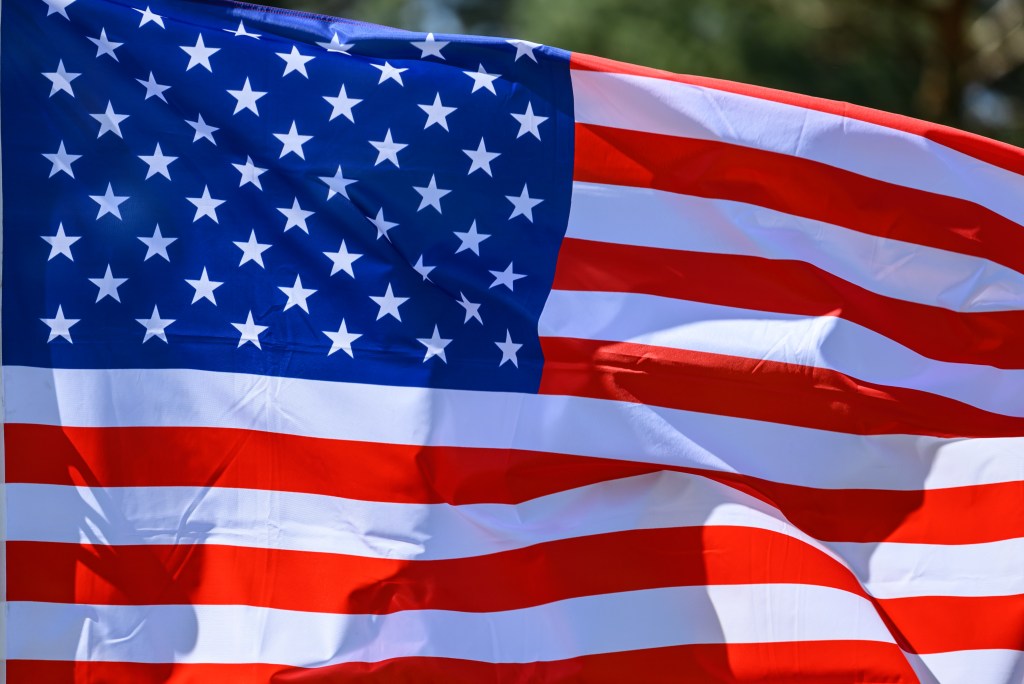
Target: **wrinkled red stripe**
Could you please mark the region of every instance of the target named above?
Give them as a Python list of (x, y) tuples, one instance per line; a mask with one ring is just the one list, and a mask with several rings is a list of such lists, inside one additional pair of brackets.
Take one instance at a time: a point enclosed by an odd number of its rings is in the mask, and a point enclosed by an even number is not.
[(1007, 437), (1024, 435), (1024, 419), (991, 413), (954, 400), (914, 389), (892, 387), (859, 380), (833, 370), (744, 357), (623, 342), (547, 337), (541, 339), (545, 362), (539, 391), (543, 394), (568, 395), (629, 402), (862, 435), (913, 434), (941, 437)]
[(864, 233), (984, 258), (1024, 273), (1024, 228), (986, 208), (961, 199), (890, 184), (810, 160), (723, 142), (679, 137), (577, 123), (574, 180), (587, 182), (648, 188), (675, 193), (747, 203), (840, 226)]
[(665, 587), (721, 584), (805, 583), (863, 593), (850, 572), (823, 553), (789, 536), (756, 528), (712, 526), (635, 530), (563, 539), (488, 555), (438, 560), (403, 560), (300, 551), (205, 544), (114, 546), (8, 541), (8, 597), (12, 601), (125, 605), (177, 604), (252, 605), (290, 610), (336, 613), (383, 614), (406, 610), (436, 609), (479, 613), (519, 609), (577, 597)]
[(852, 641), (710, 645), (692, 645), (603, 654), (550, 662), (496, 664), (441, 658), (405, 658), (373, 663), (355, 663), (312, 669), (262, 664), (229, 665), (22, 661), (8, 661), (9, 684), (221, 684), (316, 684), (362, 682), (414, 682), (418, 684), (523, 684), (576, 682), (619, 684), (638, 681), (647, 684), (694, 682), (802, 684), (847, 684), (851, 682), (912, 683), (919, 681), (900, 650), (892, 644)]
[(831, 541), (960, 544), (989, 542), (1024, 536), (1024, 519), (1018, 514), (1024, 495), (1024, 482), (1012, 482), (916, 491), (812, 488), (780, 483), (734, 473), (552, 453), (491, 449), (414, 447), (331, 440), (225, 428), (88, 428), (10, 424), (5, 426), (6, 478), (8, 482), (98, 487), (197, 486), (277, 490), (402, 503), (515, 503), (581, 486), (665, 470), (697, 474), (719, 481), (760, 499), (782, 511), (791, 522), (814, 538)]
[(745, 309), (808, 316), (837, 316), (874, 331), (926, 357), (942, 361), (1010, 368), (1024, 368), (1024, 311), (979, 312), (963, 313), (889, 297), (866, 290), (806, 262), (634, 246), (566, 238), (560, 253), (552, 288), (571, 291), (599, 291), (647, 294)]
[(753, 528), (712, 526), (629, 531), (560, 540), (480, 557), (424, 561), (404, 561), (332, 554), (213, 545), (98, 546), (39, 542), (8, 542), (8, 598), (13, 601), (115, 605), (252, 605), (287, 610), (335, 613), (378, 614), (430, 609), (480, 613), (514, 610), (579, 597), (678, 586), (746, 584), (809, 584), (849, 591), (872, 601), (896, 641), (907, 651), (926, 653), (968, 649), (1024, 649), (1024, 596), (976, 597), (922, 597), (876, 600), (867, 595), (851, 572), (829, 556), (787, 535)]

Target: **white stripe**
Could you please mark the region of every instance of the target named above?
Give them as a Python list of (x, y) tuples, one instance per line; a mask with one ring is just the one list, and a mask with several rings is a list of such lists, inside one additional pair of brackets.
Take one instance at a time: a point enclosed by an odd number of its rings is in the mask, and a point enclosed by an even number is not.
[(16, 602), (9, 604), (9, 657), (16, 659), (204, 663), (236, 663), (261, 662), (300, 666), (320, 666), (348, 662), (377, 662), (397, 657), (432, 656), (491, 662), (551, 661), (600, 653), (689, 644), (851, 640), (893, 642), (870, 603), (854, 595), (822, 587), (780, 584), (680, 587), (582, 597), (524, 609), (491, 613), (420, 610), (380, 615), (346, 615), (300, 612), (247, 606), (173, 605), (147, 606), (78, 605)]
[(871, 235), (745, 203), (683, 195), (650, 189), (574, 182), (567, 237), (666, 249), (803, 261), (877, 294), (956, 311), (1018, 310), (1024, 308), (1024, 275), (986, 259)]
[(372, 502), (300, 493), (221, 488), (171, 487), (89, 489), (54, 485), (9, 484), (10, 540), (114, 545), (208, 544), (345, 554), (384, 559), (433, 560), (482, 556), (553, 541), (639, 529), (722, 526), (753, 528), (783, 534), (819, 550), (848, 567), (865, 589), (883, 599), (917, 596), (989, 596), (1024, 594), (1024, 538), (981, 544), (948, 546), (896, 543), (820, 543), (790, 524), (778, 509), (727, 486), (694, 475), (664, 472), (590, 485), (517, 504), (473, 504), (461, 505)]
[(1010, 596), (1024, 594), (1024, 537), (995, 542), (960, 545), (936, 545), (901, 543), (864, 543), (830, 542), (825, 544), (862, 582), (869, 593), (879, 599), (907, 598), (917, 596), (952, 596), (965, 597)]
[(682, 473), (663, 472), (588, 485), (517, 504), (417, 504), (368, 501), (301, 493), (212, 487), (132, 487), (97, 489), (59, 485), (7, 484), (11, 540), (115, 545), (199, 543), (333, 553), (406, 560), (433, 560), (487, 555), (550, 541), (629, 530), (714, 525), (742, 526), (775, 531), (815, 544), (789, 524), (777, 509), (727, 486), (702, 477)]
[(886, 182), (975, 202), (1017, 223), (1024, 224), (1024, 204), (1018, 200), (1024, 193), (1024, 177), (911, 133), (855, 119), (753, 97), (650, 77), (575, 70), (571, 71), (576, 122), (706, 140), (717, 140), (812, 160)]
[(569, 397), (379, 386), (191, 370), (110, 370), (50, 369), (10, 366), (3, 368), (7, 422), (90, 427), (121, 426), (182, 426), (240, 428), (326, 438), (386, 443), (532, 450), (683, 466), (738, 473), (784, 483), (820, 488), (852, 488), (916, 490), (1024, 480), (1024, 438), (954, 439), (899, 435), (861, 436), (614, 401)]
[(926, 654), (906, 654), (922, 684), (1019, 684), (1024, 681), (1024, 652), (1004, 649), (979, 649)]
[(953, 399), (995, 413), (1024, 418), (1024, 370), (1010, 370), (981, 365), (950, 363), (929, 359), (865, 327), (834, 316), (811, 317), (743, 309), (642, 294), (552, 290), (541, 315), (539, 329), (542, 336), (561, 337), (629, 343), (736, 356), (833, 370), (867, 382), (923, 391)]

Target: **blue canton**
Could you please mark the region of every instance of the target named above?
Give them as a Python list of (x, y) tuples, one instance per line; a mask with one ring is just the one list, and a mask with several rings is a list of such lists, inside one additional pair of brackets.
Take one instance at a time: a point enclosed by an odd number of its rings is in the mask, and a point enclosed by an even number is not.
[(523, 41), (416, 34), (353, 22), (225, 2), (179, 2), (133, 6), (105, 0), (16, 0), (4, 4), (3, 29), (4, 351), (4, 364), (76, 368), (187, 368), (374, 383), (530, 392), (539, 386), (542, 361), (537, 327), (567, 222), (572, 170), (572, 103), (567, 53)]

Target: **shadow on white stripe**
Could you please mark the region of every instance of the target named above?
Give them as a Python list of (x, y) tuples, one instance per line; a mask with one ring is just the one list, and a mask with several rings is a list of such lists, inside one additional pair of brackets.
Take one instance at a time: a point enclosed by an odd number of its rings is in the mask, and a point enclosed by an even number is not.
[(825, 553), (846, 567), (868, 592), (881, 599), (920, 596), (989, 596), (1024, 594), (1024, 576), (1018, 571), (1024, 554), (1024, 539), (965, 545), (932, 545), (897, 543), (820, 543), (792, 525), (779, 510), (762, 501), (705, 477), (683, 473), (661, 472), (579, 487), (518, 504), (419, 504), (372, 502), (311, 494), (243, 489), (188, 487), (126, 487), (99, 489), (54, 485), (8, 484), (9, 540), (118, 545), (155, 544), (211, 544), (344, 554), (383, 559), (430, 560), (483, 556), (551, 541), (632, 530), (684, 527), (732, 526), (772, 531), (793, 538)]
[(193, 426), (250, 429), (314, 437), (387, 443), (533, 450), (734, 472), (778, 482), (818, 488), (851, 488), (917, 490), (1024, 480), (1024, 438), (952, 439), (902, 435), (862, 436), (620, 402), (573, 397), (395, 387), (178, 369), (116, 370), (47, 369), (5, 365), (3, 375), (6, 396), (18, 396), (18, 402), (6, 405), (6, 422), (90, 427), (125, 426)]
[(560, 660), (592, 654), (690, 644), (857, 640), (892, 643), (893, 639), (868, 601), (849, 593), (816, 586), (775, 584), (679, 587), (583, 597), (517, 610), (490, 613), (420, 610), (381, 615), (344, 615), (300, 612), (245, 606), (171, 605), (149, 606), (78, 605), (17, 602), (9, 603), (9, 658), (21, 659), (138, 662), (227, 663), (263, 662), (299, 666), (320, 666), (348, 662), (377, 662), (397, 657), (428, 656), (511, 663)]
[(1024, 681), (1024, 652), (1012, 650), (992, 649), (980, 649), (928, 654), (906, 654), (922, 684), (1018, 684)]

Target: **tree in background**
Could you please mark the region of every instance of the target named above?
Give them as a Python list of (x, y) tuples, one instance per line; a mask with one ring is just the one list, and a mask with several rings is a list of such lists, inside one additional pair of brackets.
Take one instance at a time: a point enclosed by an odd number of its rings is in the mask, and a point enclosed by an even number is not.
[(436, 33), (463, 32), (520, 37), (569, 49), (673, 71), (722, 78), (847, 101), (948, 124), (1024, 145), (1024, 0), (704, 0), (394, 0), (270, 0), (272, 4)]

